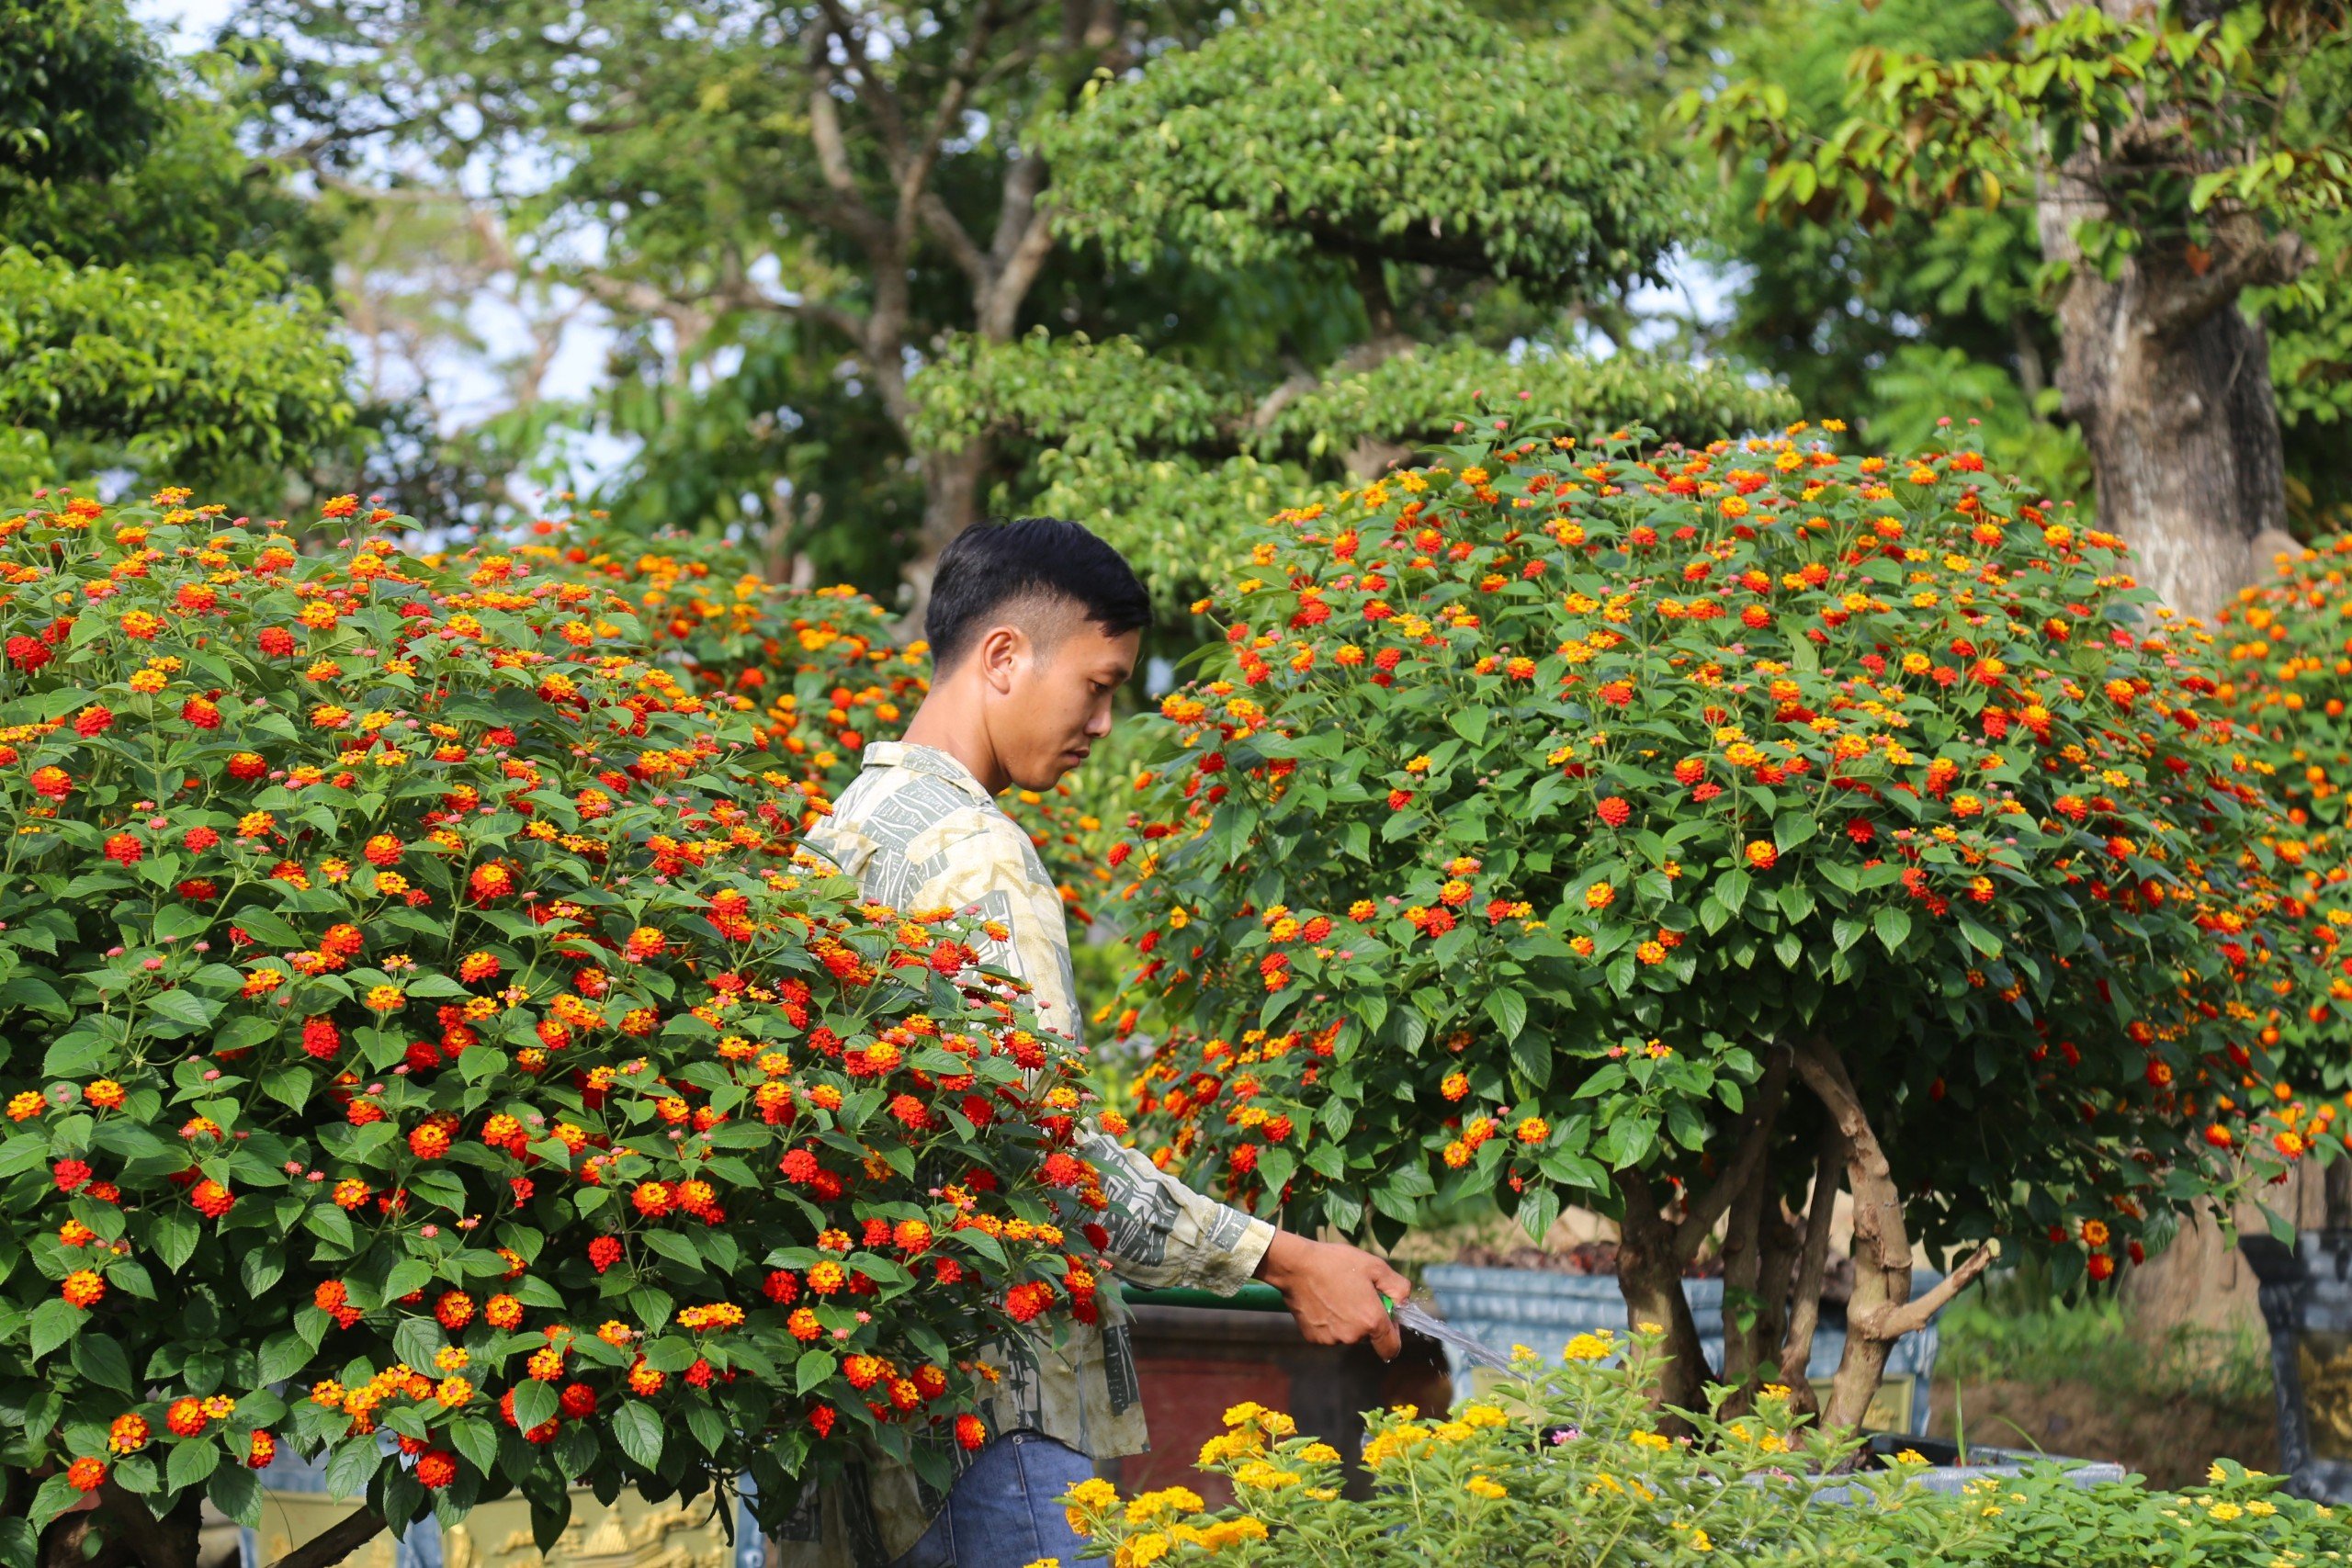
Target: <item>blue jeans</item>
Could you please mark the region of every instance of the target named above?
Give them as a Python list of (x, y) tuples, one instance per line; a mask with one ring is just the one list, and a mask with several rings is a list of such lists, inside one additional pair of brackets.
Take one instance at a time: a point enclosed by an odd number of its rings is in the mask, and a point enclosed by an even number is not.
[(1070, 1529), (1057, 1498), (1095, 1473), (1092, 1461), (1074, 1450), (1034, 1431), (1016, 1431), (992, 1439), (955, 1483), (945, 1506), (923, 1535), (892, 1568), (1022, 1568), (1041, 1559), (1059, 1558), (1061, 1568), (1078, 1568), (1091, 1543)]

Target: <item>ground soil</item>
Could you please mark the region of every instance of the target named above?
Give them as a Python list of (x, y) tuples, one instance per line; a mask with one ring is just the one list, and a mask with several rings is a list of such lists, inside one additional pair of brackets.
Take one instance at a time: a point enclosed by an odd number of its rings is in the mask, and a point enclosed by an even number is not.
[[(2276, 1471), (2279, 1454), (2272, 1413), (2267, 1405), (2222, 1404), (2188, 1395), (2167, 1397), (2105, 1389), (2082, 1382), (2000, 1382), (1969, 1385), (1964, 1392), (1965, 1434), (1972, 1444), (2046, 1451), (2052, 1455), (2115, 1461), (2159, 1487), (2174, 1489), (2201, 1485), (2211, 1460), (2226, 1456), (2256, 1470)], [(1948, 1379), (1934, 1381), (1930, 1433), (1940, 1438), (1955, 1437), (1955, 1387)]]

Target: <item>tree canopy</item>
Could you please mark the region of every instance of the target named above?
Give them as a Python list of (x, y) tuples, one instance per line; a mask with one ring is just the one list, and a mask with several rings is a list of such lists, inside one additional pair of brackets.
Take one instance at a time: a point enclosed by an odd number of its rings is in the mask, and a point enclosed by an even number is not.
[(0, 5), (0, 486), (82, 479), (107, 469), (216, 483), (261, 505), (275, 501), (281, 470), (339, 441), (353, 416), (343, 381), (348, 366), (316, 285), (324, 270), (317, 220), (235, 144), (240, 80), (226, 61), (201, 72), (170, 66), (118, 0), (29, 4)]

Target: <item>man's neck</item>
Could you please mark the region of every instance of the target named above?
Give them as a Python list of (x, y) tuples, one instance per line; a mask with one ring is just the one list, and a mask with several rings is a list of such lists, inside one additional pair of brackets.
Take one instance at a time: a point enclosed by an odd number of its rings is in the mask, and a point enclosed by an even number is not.
[(904, 743), (922, 746), (946, 753), (966, 768), (991, 796), (1001, 794), (1012, 783), (999, 761), (977, 713), (964, 704), (939, 700), (954, 694), (935, 692), (925, 698), (901, 739)]

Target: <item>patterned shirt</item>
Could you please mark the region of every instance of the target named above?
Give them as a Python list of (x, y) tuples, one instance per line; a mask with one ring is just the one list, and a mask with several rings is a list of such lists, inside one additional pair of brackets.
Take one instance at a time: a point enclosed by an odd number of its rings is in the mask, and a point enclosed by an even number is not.
[[(1030, 987), (1042, 1025), (1078, 1042), (1081, 1035), (1062, 900), (1026, 832), (1003, 813), (976, 778), (948, 753), (928, 747), (881, 741), (865, 748), (863, 771), (808, 838), (808, 845), (858, 881), (865, 897), (900, 910), (952, 908), (1007, 931), (1003, 942), (979, 935), (975, 943), (983, 965), (1015, 975)], [(982, 1355), (1005, 1373), (978, 1406), (992, 1433), (1034, 1429), (1099, 1460), (1145, 1450), (1147, 1437), (1129, 1325), (1114, 1288), (1100, 1292), (1101, 1323), (995, 1344)], [(1197, 1194), (1090, 1123), (1079, 1150), (1098, 1170), (1108, 1201), (1106, 1259), (1119, 1277), (1147, 1287), (1188, 1286), (1230, 1294), (1250, 1280), (1274, 1233), (1267, 1223)], [(812, 1495), (770, 1547), (769, 1568), (883, 1568), (917, 1540), (946, 1499), (906, 1467), (876, 1453), (851, 1470), (843, 1484)], [(950, 1442), (943, 1446), (961, 1464), (969, 1460)]]

